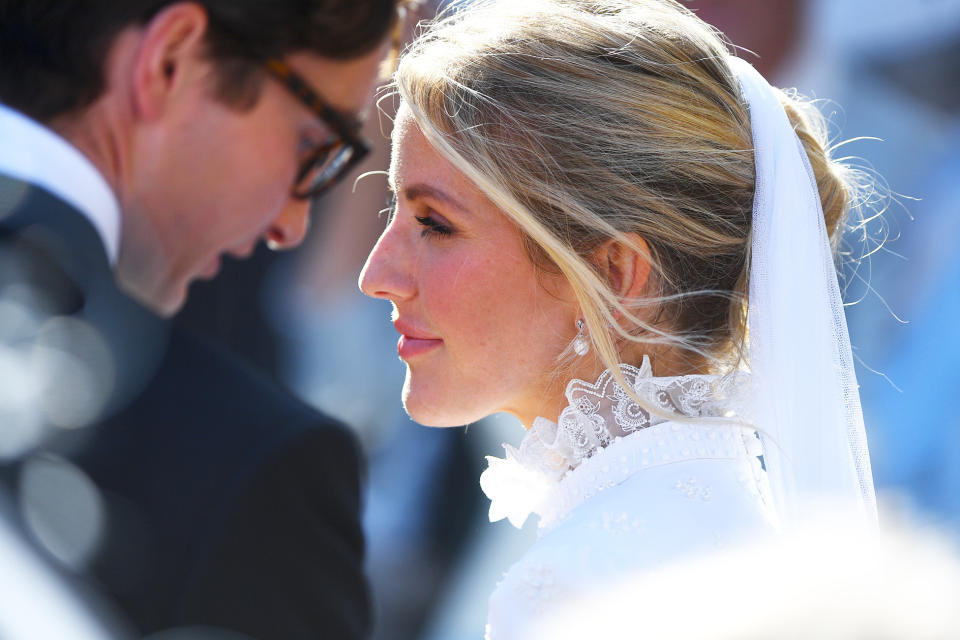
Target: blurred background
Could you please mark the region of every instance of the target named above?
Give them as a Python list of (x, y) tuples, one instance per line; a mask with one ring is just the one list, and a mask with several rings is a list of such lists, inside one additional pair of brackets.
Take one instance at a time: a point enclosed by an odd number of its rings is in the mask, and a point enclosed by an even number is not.
[[(960, 533), (960, 428), (951, 404), (960, 392), (960, 340), (954, 327), (960, 312), (960, 158), (960, 0), (699, 0), (687, 3), (726, 34), (773, 83), (821, 100), (837, 141), (855, 139), (836, 151), (880, 176), (891, 195), (885, 213), (848, 234), (849, 255), (870, 257), (843, 267), (850, 327), (882, 515), (907, 510), (956, 534)], [(414, 638), (440, 640), (481, 637), (489, 594), (500, 576), (536, 536), (533, 521), (519, 533), (505, 522), (487, 523), (487, 502), (477, 483), (486, 455), (502, 455), (501, 442), (518, 443), (524, 431), (512, 418), (498, 416), (466, 428), (437, 430), (410, 423), (399, 402), (404, 367), (397, 357), (389, 303), (363, 298), (356, 286), (358, 271), (386, 221), (378, 212), (387, 206), (385, 176), (375, 173), (318, 201), (309, 240), (295, 253), (279, 255), (261, 249), (251, 261), (228, 264), (217, 281), (198, 284), (178, 321), (213, 336), (272, 375), (314, 405), (355, 427), (369, 459), (365, 518), (369, 568), (377, 605), (376, 639)], [(373, 156), (356, 174), (387, 169), (389, 116), (369, 119), (367, 135), (380, 143)], [(437, 8), (426, 3), (424, 17)]]

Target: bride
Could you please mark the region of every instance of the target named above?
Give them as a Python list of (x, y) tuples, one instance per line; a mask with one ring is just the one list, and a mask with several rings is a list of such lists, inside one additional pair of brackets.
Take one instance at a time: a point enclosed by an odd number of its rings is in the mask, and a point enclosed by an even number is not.
[(431, 24), (401, 58), (394, 82), (401, 101), (394, 129), (390, 179), (397, 204), (360, 277), (364, 293), (393, 302), (399, 354), (408, 367), (402, 400), (412, 419), (429, 426), (463, 425), (500, 411), (514, 414), (528, 430), (519, 448), (506, 447), (506, 459), (493, 458), (480, 483), (492, 501), (489, 515), (521, 525), (531, 512), (540, 518), (538, 542), (507, 573), (490, 600), (488, 638), (524, 638), (526, 626), (610, 581), (726, 545), (791, 530), (829, 505), (868, 522), (875, 519), (872, 482), (833, 253), (859, 184), (857, 173), (828, 157), (822, 118), (812, 106), (771, 87), (749, 64), (732, 56), (717, 33), (674, 0), (480, 0)]

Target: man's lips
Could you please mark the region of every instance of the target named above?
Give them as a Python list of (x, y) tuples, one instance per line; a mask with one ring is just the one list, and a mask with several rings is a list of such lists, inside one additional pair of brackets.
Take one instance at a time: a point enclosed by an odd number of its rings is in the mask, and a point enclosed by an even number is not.
[(407, 322), (402, 321), (398, 319), (393, 324), (397, 330), (401, 335), (398, 341), (398, 353), (401, 358), (406, 360), (431, 351), (442, 345), (443, 340), (433, 335), (427, 331)]
[(203, 280), (209, 280), (215, 278), (221, 269), (224, 254), (229, 255), (237, 259), (245, 259), (251, 256), (256, 247), (256, 240), (245, 244), (225, 249), (211, 258), (194, 277)]
[(221, 259), (219, 255), (213, 257), (197, 275), (196, 277), (202, 280), (206, 280), (213, 279), (219, 271), (221, 266)]
[(245, 259), (251, 256), (255, 249), (257, 244), (256, 240), (240, 246), (234, 247), (227, 250), (230, 255), (238, 259)]

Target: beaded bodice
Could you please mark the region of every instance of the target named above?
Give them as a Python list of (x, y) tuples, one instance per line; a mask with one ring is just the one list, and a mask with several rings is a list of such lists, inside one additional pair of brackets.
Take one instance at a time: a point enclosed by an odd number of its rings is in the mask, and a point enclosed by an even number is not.
[(727, 376), (699, 375), (654, 378), (649, 360), (646, 356), (639, 368), (621, 363), (620, 369), (635, 395), (643, 402), (639, 404), (607, 369), (593, 384), (580, 380), (571, 380), (566, 389), (567, 404), (556, 422), (537, 417), (518, 448), (505, 444), (506, 458), (488, 457), (489, 468), (481, 475), (481, 487), (491, 500), (490, 521), (506, 518), (519, 528), (531, 512), (540, 516), (542, 529), (604, 486), (622, 481), (645, 467), (679, 461), (688, 458), (735, 457), (760, 447), (751, 429), (744, 402), (750, 378), (741, 371)]

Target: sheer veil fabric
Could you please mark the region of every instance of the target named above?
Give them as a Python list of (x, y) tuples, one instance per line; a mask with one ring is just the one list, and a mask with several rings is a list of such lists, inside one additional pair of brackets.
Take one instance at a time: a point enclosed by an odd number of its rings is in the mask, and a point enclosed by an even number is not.
[(823, 515), (824, 506), (871, 526), (876, 523), (876, 503), (857, 383), (838, 280), (817, 186), (807, 157), (773, 88), (748, 62), (738, 58), (729, 59), (750, 112), (756, 169), (749, 296), (749, 351), (755, 424), (761, 438), (772, 497), (781, 529), (786, 532)]

